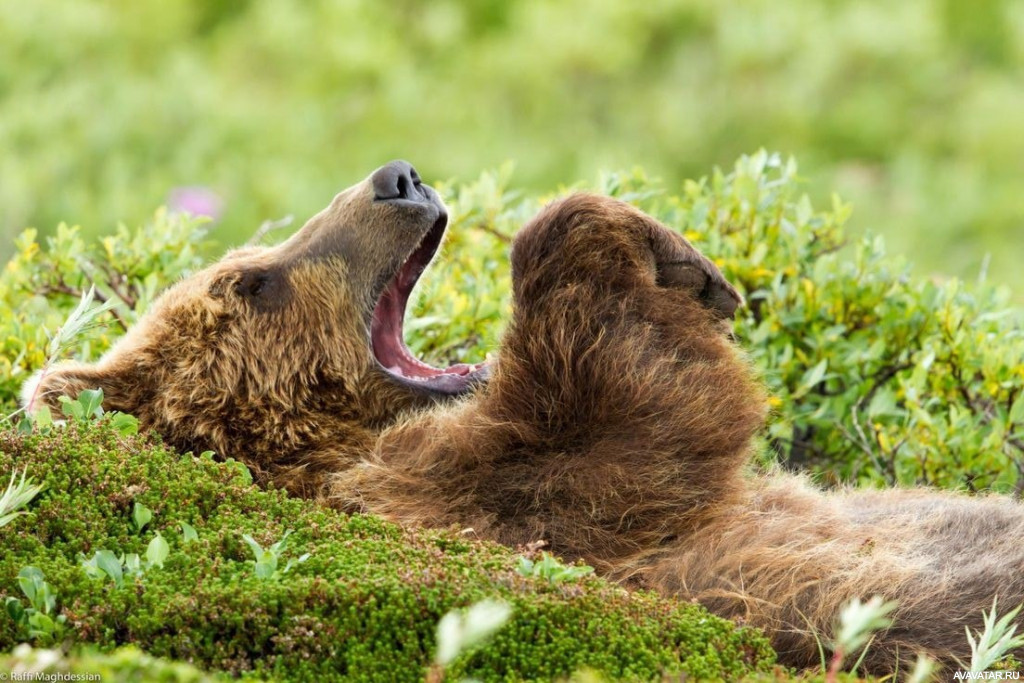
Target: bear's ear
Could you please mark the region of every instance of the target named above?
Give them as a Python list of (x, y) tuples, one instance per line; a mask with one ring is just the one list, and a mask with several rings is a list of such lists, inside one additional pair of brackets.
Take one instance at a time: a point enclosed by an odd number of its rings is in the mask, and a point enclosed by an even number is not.
[(279, 268), (248, 265), (224, 272), (211, 283), (208, 290), (210, 295), (216, 299), (226, 299), (230, 296), (236, 300), (243, 301), (258, 312), (268, 312), (277, 310), (289, 304), (291, 293), (290, 285), (285, 272)]
[(107, 364), (86, 364), (75, 362), (65, 362), (35, 373), (22, 387), (21, 406), (31, 413), (46, 405), (56, 414), (60, 413), (59, 397), (65, 395), (74, 400), (83, 390), (102, 389), (104, 396), (103, 406), (107, 410), (117, 410), (125, 412), (136, 412), (136, 407), (128, 398), (137, 393), (138, 383), (134, 378), (135, 373), (126, 367), (121, 368)]

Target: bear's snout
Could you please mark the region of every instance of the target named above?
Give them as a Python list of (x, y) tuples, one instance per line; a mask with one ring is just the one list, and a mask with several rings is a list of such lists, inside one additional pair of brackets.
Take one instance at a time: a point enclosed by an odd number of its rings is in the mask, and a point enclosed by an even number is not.
[(373, 173), (370, 178), (374, 193), (374, 200), (382, 201), (404, 200), (408, 201), (430, 203), (431, 199), (429, 192), (423, 185), (419, 175), (413, 166), (406, 161), (398, 160), (390, 162)]

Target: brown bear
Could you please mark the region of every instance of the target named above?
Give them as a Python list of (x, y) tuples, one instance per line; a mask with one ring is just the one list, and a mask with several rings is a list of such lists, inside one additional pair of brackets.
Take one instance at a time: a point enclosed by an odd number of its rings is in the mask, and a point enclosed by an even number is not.
[(821, 492), (797, 476), (753, 470), (749, 463), (765, 413), (765, 393), (730, 336), (731, 317), (742, 300), (716, 267), (677, 234), (626, 203), (580, 193), (552, 203), (519, 232), (512, 249), (514, 312), (495, 361), (474, 366), (430, 367), (411, 355), (402, 338), (403, 317), (410, 292), (440, 245), (447, 223), (444, 205), (406, 162), (393, 162), (341, 194), (291, 238), (278, 246), (241, 249), (169, 289), (130, 332), (95, 365), (64, 364), (25, 389), (47, 403), (87, 388), (102, 387), (107, 408), (130, 412), (181, 450), (212, 450), (248, 463), (258, 479), (348, 510), (366, 510), (406, 524), (471, 527), (477, 535), (511, 545), (542, 540), (563, 557), (588, 562), (610, 577), (703, 603), (716, 613), (767, 629), (783, 662), (803, 667), (819, 664), (818, 642), (829, 642), (839, 607), (851, 598), (878, 595), (899, 602), (892, 627), (873, 642), (864, 665), (872, 672), (888, 671), (922, 651), (948, 664), (971, 656), (963, 627), (981, 628), (981, 614), (997, 596), (1006, 610), (1024, 600), (1024, 506), (1007, 498), (966, 496), (922, 490)]

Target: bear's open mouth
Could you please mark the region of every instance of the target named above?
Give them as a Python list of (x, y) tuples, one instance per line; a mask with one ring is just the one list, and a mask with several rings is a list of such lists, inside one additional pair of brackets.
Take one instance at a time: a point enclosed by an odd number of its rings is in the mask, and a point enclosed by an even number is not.
[(436, 368), (413, 356), (403, 340), (403, 323), (408, 300), (412, 290), (438, 249), (446, 228), (447, 218), (443, 213), (424, 236), (421, 242), (383, 289), (373, 311), (370, 327), (371, 348), (375, 358), (385, 372), (403, 384), (419, 389), (450, 395), (463, 393), (479, 382), (485, 380), (489, 372), (487, 364), (456, 364), (444, 369)]

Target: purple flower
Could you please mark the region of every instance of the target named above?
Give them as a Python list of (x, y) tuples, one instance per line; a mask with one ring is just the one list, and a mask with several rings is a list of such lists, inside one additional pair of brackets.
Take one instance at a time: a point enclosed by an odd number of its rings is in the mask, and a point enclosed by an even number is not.
[(168, 201), (168, 206), (171, 211), (188, 213), (194, 216), (205, 216), (215, 220), (219, 218), (222, 212), (224, 202), (212, 189), (202, 186), (185, 186), (172, 189)]

